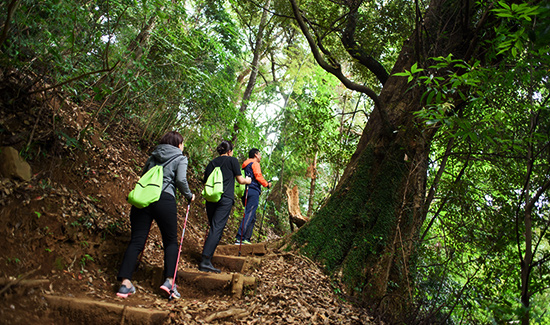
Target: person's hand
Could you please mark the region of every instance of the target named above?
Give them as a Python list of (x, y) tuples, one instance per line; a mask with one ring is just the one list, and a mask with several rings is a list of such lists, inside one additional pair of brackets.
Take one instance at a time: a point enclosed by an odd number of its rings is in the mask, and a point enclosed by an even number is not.
[(251, 184), (252, 180), (251, 177), (248, 176), (244, 179), (246, 180), (246, 184), (249, 184), (247, 185)]
[(268, 184), (267, 188), (270, 189), (272, 185), (271, 181), (270, 183), (269, 181)]
[(192, 194), (192, 197), (189, 201), (189, 203), (194, 201), (195, 199), (195, 194)]

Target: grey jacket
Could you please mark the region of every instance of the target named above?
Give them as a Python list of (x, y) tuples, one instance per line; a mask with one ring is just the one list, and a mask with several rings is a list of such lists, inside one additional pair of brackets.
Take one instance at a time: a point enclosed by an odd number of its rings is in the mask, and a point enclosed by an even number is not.
[(188, 160), (186, 156), (184, 156), (179, 148), (169, 144), (159, 144), (153, 151), (151, 155), (148, 159), (143, 170), (144, 175), (148, 170), (156, 165), (160, 165), (166, 162), (175, 156), (178, 156), (163, 167), (163, 184), (164, 192), (169, 193), (175, 197), (175, 187), (177, 187), (187, 200), (191, 200), (193, 194), (190, 190), (188, 185), (186, 173), (187, 173)]

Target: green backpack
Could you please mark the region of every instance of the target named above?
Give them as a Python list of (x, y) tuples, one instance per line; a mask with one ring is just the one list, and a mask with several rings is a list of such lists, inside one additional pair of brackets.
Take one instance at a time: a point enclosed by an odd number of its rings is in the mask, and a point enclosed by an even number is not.
[(221, 168), (225, 162), (221, 166), (215, 167), (208, 177), (201, 195), (208, 201), (211, 202), (218, 202), (221, 198), (223, 194), (223, 176)]
[(166, 188), (162, 188), (163, 180), (163, 168), (180, 155), (178, 154), (173, 157), (163, 164), (154, 166), (150, 169), (140, 178), (132, 191), (128, 195), (127, 201), (134, 206), (141, 209), (147, 207), (152, 203), (158, 201), (162, 192)]
[(234, 191), (235, 191), (235, 195), (237, 198), (241, 198), (244, 196), (246, 188), (246, 184), (241, 184), (236, 181)]

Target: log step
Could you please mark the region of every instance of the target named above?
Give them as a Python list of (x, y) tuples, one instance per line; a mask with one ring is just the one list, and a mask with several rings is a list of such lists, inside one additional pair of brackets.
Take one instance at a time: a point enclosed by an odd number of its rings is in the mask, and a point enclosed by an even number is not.
[(49, 303), (58, 314), (59, 319), (65, 319), (68, 323), (89, 324), (162, 324), (169, 318), (169, 311), (133, 307), (124, 305), (120, 303), (111, 303), (81, 298), (64, 297), (60, 296), (46, 295), (45, 297)]
[(259, 267), (261, 263), (261, 259), (257, 257), (247, 256), (240, 256), (217, 255), (213, 255), (212, 261), (215, 266), (222, 266), (234, 272), (246, 273), (249, 270)]
[(189, 269), (187, 269), (178, 271), (177, 277), (182, 281), (207, 291), (218, 291), (229, 290), (232, 296), (239, 298), (242, 297), (244, 288), (250, 288), (254, 290), (256, 289), (257, 279), (253, 277), (244, 275), (237, 273), (222, 273), (218, 274)]
[(265, 243), (253, 243), (255, 244), (231, 245), (221, 245), (217, 247), (215, 255), (222, 255), (239, 256), (239, 247), (240, 249), (240, 256), (262, 256), (266, 254), (266, 250)]

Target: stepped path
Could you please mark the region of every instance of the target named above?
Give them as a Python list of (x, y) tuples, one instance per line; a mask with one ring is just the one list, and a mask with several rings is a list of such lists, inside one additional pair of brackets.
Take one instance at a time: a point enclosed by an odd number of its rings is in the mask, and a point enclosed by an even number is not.
[(33, 279), (31, 274), (24, 275), (18, 279), (0, 283), (0, 287), (4, 294), (26, 296), (32, 318), (4, 320), (6, 324), (26, 324), (31, 323), (52, 324), (243, 324), (378, 324), (361, 309), (354, 307), (336, 292), (333, 282), (312, 262), (307, 258), (289, 251), (280, 250), (272, 243), (242, 245), (239, 255), (239, 245), (219, 245), (212, 263), (223, 271), (218, 274), (197, 271), (197, 256), (181, 260), (176, 282), (182, 298), (169, 301), (159, 287), (163, 281), (161, 268), (144, 263), (137, 270), (133, 282), (138, 292), (125, 299), (115, 296), (119, 283), (97, 284), (98, 279), (92, 280), (75, 276), (75, 283), (88, 283), (80, 286), (81, 291), (60, 287), (55, 281), (55, 276), (50, 279)]
[[(163, 301), (157, 302), (155, 308), (139, 306), (132, 306), (132, 296), (126, 299), (117, 298), (113, 293), (111, 301), (106, 301), (88, 298), (71, 297), (48, 294), (45, 297), (49, 304), (52, 311), (52, 316), (57, 315), (58, 318), (67, 323), (90, 324), (156, 324), (171, 323), (171, 318), (182, 302), (190, 299), (195, 300), (196, 292), (201, 290), (204, 295), (209, 294), (227, 296), (234, 300), (240, 299), (247, 295), (254, 295), (257, 287), (258, 278), (246, 274), (261, 267), (262, 257), (267, 251), (264, 243), (243, 245), (223, 245), (219, 246), (212, 260), (213, 264), (224, 271), (219, 274), (199, 271), (193, 268), (179, 268), (176, 282), (182, 297), (171, 301), (164, 299), (164, 310), (157, 307), (163, 307)], [(138, 284), (136, 295), (143, 291), (145, 285), (150, 284), (152, 288), (157, 287), (164, 281), (161, 268), (144, 266), (145, 274), (150, 278), (140, 282), (142, 289)], [(213, 312), (203, 318), (203, 323), (216, 322), (217, 319), (239, 318), (249, 314), (246, 309), (238, 308), (230, 308), (220, 312)], [(189, 291), (192, 296), (185, 296)], [(191, 287), (195, 290), (185, 290)], [(189, 309), (188, 305), (183, 309)]]

